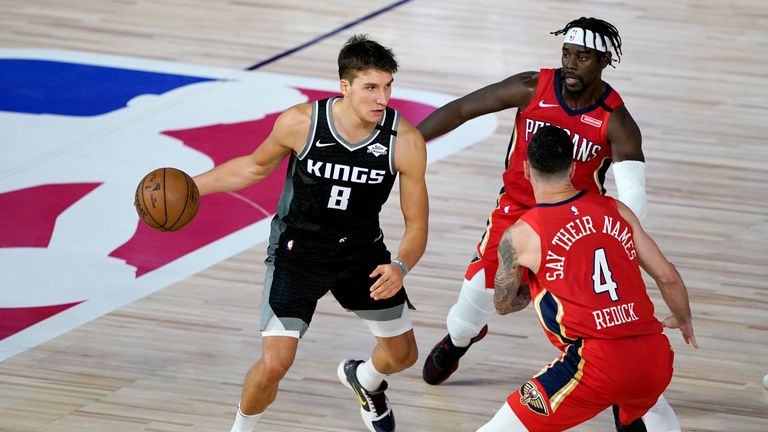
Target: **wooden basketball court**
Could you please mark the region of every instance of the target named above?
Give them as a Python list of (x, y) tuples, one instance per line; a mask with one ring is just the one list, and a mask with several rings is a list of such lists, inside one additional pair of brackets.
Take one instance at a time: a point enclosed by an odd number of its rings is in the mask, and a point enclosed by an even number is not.
[[(207, 2), (192, 0), (54, 2), (43, 0), (4, 0), (0, 23), (0, 47), (73, 50), (240, 69), (263, 62), (350, 23), (358, 23), (259, 67), (261, 71), (335, 79), (337, 50), (352, 33), (364, 33), (394, 49), (402, 66), (394, 86), (460, 95), (518, 72), (559, 65), (561, 38), (548, 35), (579, 16), (597, 16), (616, 25), (625, 45), (621, 64), (602, 75), (621, 94), (643, 133), (650, 212), (643, 223), (682, 273), (690, 293), (700, 351), (685, 345), (677, 332), (667, 331), (676, 351), (675, 377), (665, 394), (686, 431), (768, 431), (768, 393), (760, 384), (768, 369), (768, 151), (768, 97), (765, 31), (768, 26), (768, 3), (757, 0), (720, 2), (684, 1), (604, 2), (450, 0), (298, 2), (266, 1)], [(261, 245), (0, 363), (0, 432), (44, 431), (167, 432), (229, 431), (244, 374), (260, 353), (259, 310), (266, 244)], [(506, 396), (558, 354), (545, 339), (532, 310), (490, 320), (490, 335), (467, 354), (458, 372), (444, 386), (430, 387), (420, 379), (424, 356), (445, 333), (445, 315), (456, 298), (465, 267), (496, 199), (514, 112), (504, 112), (492, 137), (428, 167), (432, 225), (427, 253), (405, 281), (417, 310), (412, 315), (421, 356), (416, 366), (388, 380), (400, 431), (474, 431), (494, 414)], [(354, 396), (336, 380), (336, 365), (344, 357), (367, 358), (374, 342), (365, 326), (329, 298), (324, 298), (274, 403), (259, 423), (265, 431), (363, 431)], [(396, 249), (402, 223), (395, 193), (382, 216), (390, 250)], [(585, 431), (614, 430), (608, 412), (573, 430)], [(648, 287), (661, 319), (667, 311), (653, 283)], [(360, 18), (386, 7), (391, 8), (365, 21)]]

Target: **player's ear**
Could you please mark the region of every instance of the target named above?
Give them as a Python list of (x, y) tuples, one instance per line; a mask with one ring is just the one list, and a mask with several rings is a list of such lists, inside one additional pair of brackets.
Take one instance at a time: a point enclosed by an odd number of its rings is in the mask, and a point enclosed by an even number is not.
[(570, 168), (569, 171), (569, 178), (573, 179), (575, 172), (575, 167), (576, 167), (575, 163), (571, 162)]
[(607, 51), (600, 56), (600, 62), (601, 68), (605, 68), (607, 66), (611, 63), (612, 56), (612, 52), (608, 51)]
[(349, 92), (351, 85), (351, 84), (348, 80), (344, 79), (343, 78), (340, 82), (340, 90), (342, 94), (342, 95), (347, 96)]

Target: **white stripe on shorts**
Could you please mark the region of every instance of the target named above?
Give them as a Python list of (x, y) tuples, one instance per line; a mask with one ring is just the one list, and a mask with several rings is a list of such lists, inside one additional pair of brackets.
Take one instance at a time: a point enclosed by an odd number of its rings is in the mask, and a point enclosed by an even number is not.
[(376, 321), (364, 319), (363, 320), (369, 328), (373, 335), (379, 337), (391, 337), (398, 336), (412, 329), (413, 327), (411, 319), (409, 315), (409, 311), (407, 303), (402, 304), (403, 310), (400, 317), (393, 320), (385, 321)]

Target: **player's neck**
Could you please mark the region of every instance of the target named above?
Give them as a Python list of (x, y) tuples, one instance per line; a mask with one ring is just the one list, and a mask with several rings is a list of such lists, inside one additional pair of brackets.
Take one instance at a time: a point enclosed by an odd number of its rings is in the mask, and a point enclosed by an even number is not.
[(361, 141), (368, 137), (375, 127), (377, 123), (365, 121), (357, 114), (349, 101), (342, 97), (333, 104), (332, 118), (336, 129), (347, 141), (354, 143)]
[(576, 195), (579, 191), (569, 182), (568, 183), (561, 182), (557, 183), (541, 183), (533, 185), (534, 196), (538, 204), (552, 204), (561, 202), (569, 199)]

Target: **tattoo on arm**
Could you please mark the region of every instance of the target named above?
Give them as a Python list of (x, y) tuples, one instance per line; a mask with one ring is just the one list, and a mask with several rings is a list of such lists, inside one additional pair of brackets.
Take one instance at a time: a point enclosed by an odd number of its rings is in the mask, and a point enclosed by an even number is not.
[[(496, 309), (499, 314), (506, 314), (520, 309), (515, 309), (515, 302), (519, 288), (522, 270), (517, 263), (517, 253), (513, 246), (509, 229), (505, 232), (500, 241), (498, 249), (499, 266), (494, 279), (494, 304)], [(523, 306), (527, 305), (527, 301)]]
[(529, 286), (526, 284), (521, 286), (519, 290), (517, 295), (512, 299), (512, 303), (510, 306), (509, 312), (516, 312), (521, 310), (528, 306), (531, 302), (531, 298)]

